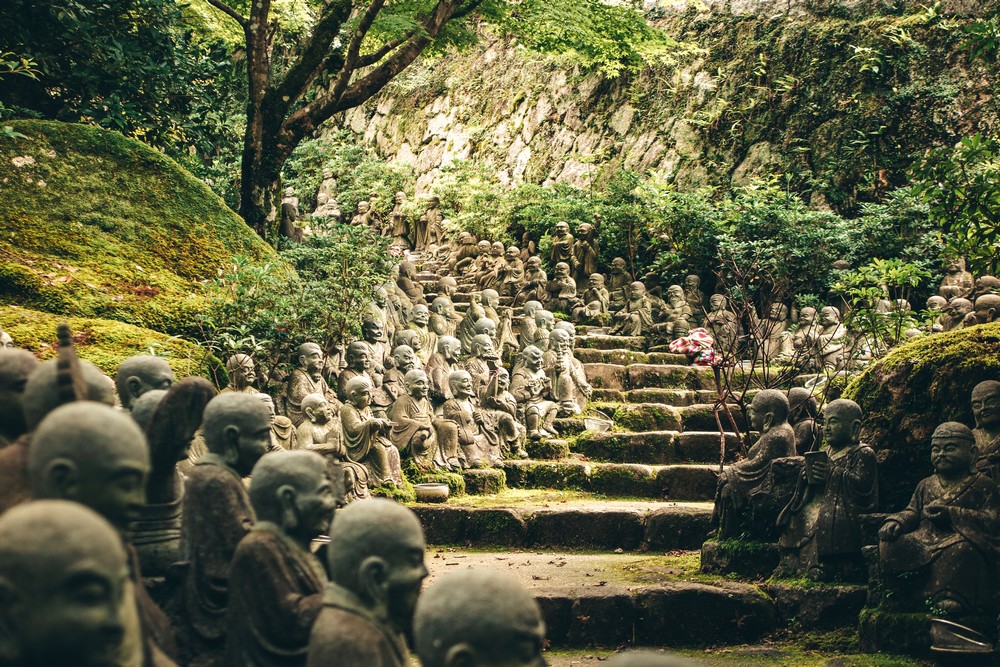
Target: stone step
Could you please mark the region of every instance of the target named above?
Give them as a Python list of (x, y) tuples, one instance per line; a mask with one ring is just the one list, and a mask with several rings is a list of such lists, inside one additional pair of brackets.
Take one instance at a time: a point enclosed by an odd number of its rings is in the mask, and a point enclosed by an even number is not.
[(576, 343), (577, 348), (603, 349), (608, 350), (624, 349), (638, 351), (643, 351), (645, 347), (645, 337), (639, 336), (614, 336), (603, 334), (586, 334), (577, 336)]
[[(598, 433), (585, 432), (578, 437), (571, 450), (595, 461), (660, 465), (683, 463), (717, 463), (719, 459), (719, 436), (718, 432), (700, 431), (685, 432), (669, 431), (649, 431), (638, 433)], [(730, 460), (738, 445), (738, 439), (735, 433), (726, 433), (726, 459)]]
[(410, 506), (422, 521), (428, 544), (473, 546), (479, 548), (493, 546), (529, 548), (586, 549), (635, 551), (641, 548), (658, 551), (699, 549), (710, 529), (711, 503), (678, 503), (647, 501), (581, 500), (555, 504), (536, 504), (481, 506), (467, 506), (450, 502), (440, 505), (418, 503)]
[(600, 363), (624, 365), (637, 364), (647, 364), (690, 365), (688, 359), (685, 355), (668, 353), (648, 353), (625, 349), (613, 349), (585, 348), (577, 347), (575, 351), (575, 357), (584, 363)]
[[(596, 388), (621, 390), (661, 388), (672, 389), (713, 390), (715, 386), (713, 373), (710, 368), (670, 364), (642, 364), (638, 363), (626, 365), (603, 363), (583, 363), (589, 383)], [(738, 377), (734, 380), (740, 382)]]
[(717, 645), (758, 641), (781, 626), (780, 605), (756, 586), (717, 579), (704, 583), (688, 581), (673, 572), (683, 572), (691, 560), (691, 555), (581, 554), (528, 551), (479, 552), (446, 549), (429, 550), (426, 561), (431, 574), (424, 585), (433, 586), (436, 579), (451, 572), (472, 569), (501, 571), (519, 581), (537, 600), (545, 621), (547, 642), (556, 647), (618, 646), (622, 645), (667, 646)]
[(551, 461), (529, 460), (506, 460), (499, 466), (506, 473), (506, 485), (511, 488), (577, 490), (613, 497), (664, 499), (674, 501), (711, 501), (714, 497), (718, 476), (718, 464), (666, 465), (662, 466), (627, 463), (606, 463), (569, 460)]
[[(713, 408), (714, 403), (700, 403), (692, 405), (684, 406), (677, 409), (681, 418), (684, 431), (711, 431), (717, 429)], [(747, 420), (736, 404), (729, 404), (730, 411), (740, 429), (747, 429)], [(724, 428), (730, 429), (729, 418), (721, 411), (719, 416)]]
[[(659, 403), (649, 403), (591, 402), (587, 407), (592, 411), (600, 412), (613, 421), (617, 430), (636, 432), (647, 431), (683, 431), (683, 425), (682, 414), (678, 408), (670, 405)], [(582, 420), (575, 419), (566, 421), (582, 422)], [(557, 425), (561, 424), (563, 420), (557, 420)]]

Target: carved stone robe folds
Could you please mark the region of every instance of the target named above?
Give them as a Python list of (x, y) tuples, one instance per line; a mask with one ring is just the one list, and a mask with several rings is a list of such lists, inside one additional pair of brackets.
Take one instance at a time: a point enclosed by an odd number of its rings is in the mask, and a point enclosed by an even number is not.
[(240, 543), (230, 567), (230, 598), (225, 667), (304, 667), (312, 626), (322, 607), (322, 595), (326, 582), (325, 572), (317, 558), (283, 534), (276, 525), (260, 521)]
[(380, 434), (371, 407), (360, 410), (350, 403), (343, 405), (340, 411), (340, 418), (343, 431), (343, 439), (348, 458), (353, 462), (364, 465), (368, 471), (370, 480), (375, 487), (389, 480), (398, 486), (402, 485), (399, 451), (392, 443)]
[(324, 596), (323, 607), (313, 628), (307, 667), (404, 667), (409, 664), (408, 653), (404, 638), (375, 616), (354, 593), (334, 583), (330, 583)]
[[(444, 448), (449, 448), (449, 439), (446, 433), (437, 433), (441, 428), (441, 420), (434, 420), (432, 407), (427, 399), (417, 401), (407, 394), (396, 400), (390, 411), (390, 418), (394, 425), (390, 435), (392, 442), (401, 453), (408, 452), (417, 467), (423, 470), (430, 470), (445, 464), (447, 458), (458, 457), (457, 451), (442, 451), (438, 438), (442, 437)], [(414, 438), (419, 430), (424, 427), (430, 429), (430, 435), (420, 446), (415, 443)], [(454, 437), (454, 424), (452, 428), (450, 449), (454, 450), (458, 447)]]

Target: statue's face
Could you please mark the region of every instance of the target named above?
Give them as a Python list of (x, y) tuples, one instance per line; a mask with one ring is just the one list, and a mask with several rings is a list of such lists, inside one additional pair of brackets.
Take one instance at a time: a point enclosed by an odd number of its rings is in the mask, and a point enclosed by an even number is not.
[(501, 368), (498, 370), (497, 381), (497, 388), (499, 392), (504, 392), (508, 391), (510, 384), (510, 378), (509, 374), (505, 369)]
[(970, 301), (963, 299), (953, 299), (948, 305), (946, 310), (953, 319), (958, 320), (963, 318), (969, 313), (973, 311), (973, 306)]
[(417, 364), (417, 359), (412, 348), (404, 347), (398, 350), (392, 354), (398, 370), (402, 371), (411, 370)]
[(352, 391), (350, 396), (352, 404), (359, 409), (364, 409), (370, 406), (372, 395), (372, 389), (370, 385), (365, 383), (363, 384), (359, 383), (359, 386), (353, 391)]
[(588, 278), (588, 283), (589, 287), (594, 288), (598, 288), (603, 287), (605, 283), (604, 276), (600, 274), (593, 274)]
[(454, 341), (447, 341), (443, 347), (443, 353), (446, 359), (453, 360), (457, 358), (461, 350), (461, 342), (456, 340)]
[(932, 437), (931, 450), (931, 461), (936, 472), (940, 474), (959, 473), (971, 470), (976, 454), (976, 450), (973, 443), (963, 438), (944, 436)]
[(373, 365), (371, 356), (367, 349), (360, 349), (357, 351), (356, 364), (354, 370), (361, 371), (367, 371), (371, 369)]
[(271, 427), (274, 420), (274, 410), (273, 401), (271, 401), (269, 414), (258, 421), (255, 417), (245, 420), (239, 426), (239, 437), (237, 447), (239, 454), (239, 460), (236, 466), (238, 472), (244, 475), (249, 475), (257, 461), (271, 449)]
[(469, 397), (473, 395), (473, 386), (471, 376), (467, 373), (463, 373), (455, 378), (452, 384), (452, 391), (455, 396), (461, 398)]
[(764, 430), (765, 422), (769, 415), (759, 406), (755, 408), (752, 403), (747, 409), (747, 418), (753, 429), (759, 432), (763, 432)]
[(296, 491), (294, 502), (298, 521), (298, 525), (294, 532), (298, 537), (310, 539), (327, 532), (334, 511), (338, 504), (338, 500), (325, 469), (315, 470), (308, 478), (301, 480), (299, 487)]
[(493, 338), (496, 336), (497, 328), (496, 324), (491, 320), (487, 322), (477, 323), (475, 329), (477, 333)]
[(713, 295), (710, 299), (710, 307), (713, 311), (717, 311), (724, 310), (726, 305), (726, 301), (724, 297), (720, 295)]
[(263, 394), (258, 394), (258, 398), (262, 401), (267, 408), (269, 412), (271, 419), (271, 424), (276, 416), (276, 412), (274, 402), (270, 395), (261, 393)]
[(484, 358), (491, 358), (496, 356), (493, 344), (490, 339), (478, 341), (474, 344), (473, 352), (473, 356)]
[(683, 282), (683, 286), (685, 290), (693, 290), (698, 288), (700, 283), (700, 279), (695, 275), (688, 275)]
[(386, 306), (387, 302), (387, 294), (385, 290), (380, 288), (374, 293), (373, 300), (377, 306), (381, 308)]
[(251, 358), (244, 356), (241, 359), (237, 367), (233, 370), (232, 377), (234, 384), (246, 386), (253, 384), (256, 380), (255, 364)]
[(428, 308), (423, 305), (418, 305), (413, 310), (412, 315), (412, 319), (414, 323), (421, 327), (426, 326), (429, 320), (430, 313)]
[(823, 430), (826, 443), (832, 447), (841, 448), (853, 443), (857, 435), (859, 424), (847, 410), (828, 409), (824, 412), (825, 416)]
[(492, 256), (498, 258), (504, 255), (505, 250), (503, 245), (499, 243), (494, 243), (491, 248), (491, 252)]
[(481, 296), (481, 300), (487, 305), (495, 309), (499, 304), (499, 294), (492, 290), (484, 290)]
[(839, 318), (835, 310), (831, 307), (824, 307), (820, 312), (820, 323), (825, 327), (833, 326), (839, 324)]
[(0, 331), (0, 349), (10, 349), (14, 348), (14, 344), (11, 337), (8, 333), (4, 331)]
[(592, 234), (593, 230), (593, 226), (589, 223), (583, 223), (579, 226), (578, 231), (581, 236), (588, 237)]
[(309, 373), (316, 373), (322, 371), (323, 357), (321, 350), (317, 347), (311, 348), (304, 354), (299, 357), (299, 367)]
[(555, 322), (554, 316), (549, 313), (543, 313), (539, 319), (538, 317), (538, 327), (545, 330), (550, 332), (554, 330)]
[(1000, 425), (1000, 387), (992, 385), (986, 385), (973, 389), (971, 405), (977, 427), (982, 428), (994, 428)]
[(364, 323), (363, 328), (363, 334), (365, 341), (371, 343), (380, 342), (384, 340), (383, 330), (381, 324), (375, 321), (369, 321)]
[(389, 605), (389, 617), (394, 627), (401, 629), (410, 627), (423, 582), (429, 574), (424, 561), (425, 544), (422, 532), (416, 527), (407, 527), (399, 532), (398, 540), (387, 555), (388, 569), (388, 585), (387, 598)]
[[(77, 501), (91, 508), (119, 529), (125, 529), (129, 523), (141, 519), (143, 509), (146, 505), (146, 481), (150, 472), (149, 455), (145, 456), (137, 455), (101, 456), (79, 462), (77, 483), (68, 499)], [(123, 447), (114, 449), (121, 452)]]
[(491, 244), (487, 241), (481, 241), (477, 244), (477, 248), (479, 256), (485, 256), (490, 254), (491, 250)]
[(429, 381), (426, 375), (422, 373), (410, 380), (406, 381), (405, 385), (408, 393), (410, 396), (416, 399), (423, 399), (427, 397), (429, 392)]
[(550, 338), (550, 346), (556, 353), (561, 354), (571, 351), (571, 346), (570, 337), (567, 332), (560, 330), (554, 330)]
[(405, 200), (405, 194), (402, 192), (397, 192), (394, 197), (395, 203), (400, 204), (402, 204)]
[(614, 274), (619, 275), (625, 272), (626, 265), (624, 260), (620, 258), (616, 258), (612, 261), (611, 268), (611, 272)]
[(959, 258), (950, 258), (947, 262), (946, 266), (948, 273), (955, 273), (961, 271), (961, 266)]
[(634, 283), (629, 287), (630, 294), (633, 299), (638, 299), (645, 295), (646, 291), (645, 286), (640, 283)]
[(515, 260), (519, 257), (519, 252), (517, 248), (511, 247), (506, 252), (505, 256), (507, 260), (511, 262)]
[(683, 290), (680, 286), (675, 286), (668, 287), (668, 299), (674, 307), (685, 301)]
[(369, 202), (363, 201), (358, 203), (358, 213), (363, 214), (367, 213), (369, 209)]
[(532, 271), (536, 271), (540, 268), (541, 264), (541, 260), (536, 256), (531, 256), (527, 261), (526, 265), (527, 269)]
[(543, 353), (539, 350), (535, 350), (526, 353), (524, 357), (526, 366), (533, 371), (537, 371), (542, 368), (543, 360)]
[(326, 424), (333, 418), (333, 412), (329, 402), (324, 402), (319, 404), (311, 410), (309, 416), (312, 422), (319, 424)]
[(805, 326), (812, 325), (815, 321), (816, 313), (815, 309), (810, 307), (805, 307), (800, 312), (800, 325)]
[(569, 233), (569, 227), (567, 223), (563, 222), (558, 222), (555, 226), (555, 235), (558, 237), (562, 237)]
[(569, 276), (569, 266), (565, 263), (561, 262), (556, 265), (555, 270), (555, 276), (560, 279), (563, 279)]

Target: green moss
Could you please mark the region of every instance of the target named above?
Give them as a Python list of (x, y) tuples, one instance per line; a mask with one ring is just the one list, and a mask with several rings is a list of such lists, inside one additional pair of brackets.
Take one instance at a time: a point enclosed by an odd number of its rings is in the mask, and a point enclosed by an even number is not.
[(56, 355), (56, 333), (58, 325), (64, 322), (70, 326), (79, 357), (93, 363), (106, 373), (113, 376), (121, 362), (128, 357), (141, 354), (153, 354), (164, 357), (179, 377), (197, 375), (224, 384), (225, 373), (220, 361), (204, 349), (193, 343), (158, 332), (111, 320), (91, 318), (64, 317), (13, 306), (2, 306), (0, 310), (0, 327), (9, 333), (17, 345), (33, 352), (43, 360)]
[(845, 390), (844, 397), (857, 401), (865, 412), (862, 439), (876, 449), (879, 462), (880, 499), (883, 511), (897, 511), (908, 502), (917, 483), (932, 472), (929, 456), (930, 435), (941, 422), (952, 421), (973, 425), (970, 403), (971, 390), (978, 382), (1000, 378), (1000, 322), (918, 339), (901, 346), (854, 378)]
[(611, 496), (621, 496), (658, 497), (660, 491), (655, 472), (647, 466), (629, 465), (605, 465), (593, 467), (590, 478), (591, 487), (594, 492), (601, 493)]
[(586, 465), (576, 463), (568, 463), (552, 461), (528, 462), (511, 462), (504, 463), (508, 484), (512, 487), (523, 487), (557, 489), (573, 489), (586, 490), (590, 488), (590, 481)]
[(544, 440), (532, 441), (527, 442), (525, 446), (530, 458), (538, 460), (557, 460), (565, 458), (569, 455), (569, 444), (564, 440), (554, 439), (542, 439)]
[(412, 483), (404, 477), (402, 486), (394, 486), (386, 484), (369, 490), (373, 496), (387, 498), (400, 503), (412, 503), (416, 501), (416, 495)]
[(191, 332), (193, 318), (203, 305), (197, 283), (213, 276), (238, 253), (266, 261), (277, 257), (207, 186), (167, 157), (117, 133), (82, 125), (37, 121), (17, 121), (10, 124), (27, 139), (0, 138), (0, 179), (5, 193), (0, 199), (0, 300), (56, 314), (115, 320), (173, 334)]
[(465, 495), (466, 491), (466, 486), (464, 478), (461, 474), (443, 471), (434, 471), (432, 472), (421, 472), (411, 473), (407, 476), (412, 480), (413, 484), (418, 484), (443, 483), (448, 485), (449, 489), (449, 498)]
[(464, 471), (463, 474), (467, 493), (475, 495), (494, 495), (501, 492), (507, 488), (506, 483), (506, 477), (503, 470), (490, 468), (472, 469)]

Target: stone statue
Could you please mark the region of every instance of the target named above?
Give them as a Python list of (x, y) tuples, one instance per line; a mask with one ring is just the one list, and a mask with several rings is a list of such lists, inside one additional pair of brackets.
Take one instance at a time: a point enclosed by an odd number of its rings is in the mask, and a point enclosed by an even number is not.
[(334, 197), (336, 193), (337, 185), (332, 169), (328, 168), (324, 168), (321, 173), (322, 179), (320, 186), (317, 192), (317, 197), (322, 194), (324, 194), (330, 198)]
[(183, 591), (185, 617), (199, 640), (199, 648), (204, 652), (221, 649), (226, 629), (226, 613), (228, 602), (230, 562), (239, 543), (253, 526), (255, 515), (242, 479), (250, 474), (258, 460), (270, 449), (270, 416), (266, 408), (256, 397), (230, 392), (212, 400), (205, 409), (202, 429), (208, 453), (201, 457), (187, 476), (182, 511), (182, 524), (180, 546), (181, 560), (187, 563)]
[(476, 335), (475, 328), (476, 323), (479, 319), (488, 316), (481, 303), (481, 293), (474, 292), (469, 295), (469, 302), (463, 318), (457, 328), (457, 336), (462, 344), (463, 353), (469, 353), (471, 350), (471, 340)]
[(531, 238), (531, 234), (526, 231), (522, 234), (521, 241), (521, 260), (526, 263), (529, 258), (537, 254), (537, 243)]
[(432, 196), (429, 201), (428, 207), (418, 220), (414, 234), (414, 247), (417, 252), (423, 252), (435, 241), (440, 241), (442, 234), (442, 225), (443, 215), (440, 206), (440, 199), (436, 196)]
[(926, 333), (938, 333), (944, 331), (945, 327), (948, 323), (949, 318), (944, 312), (948, 304), (947, 300), (943, 297), (938, 295), (933, 295), (926, 300), (926, 308), (928, 312), (929, 320), (924, 326)]
[(315, 452), (301, 451), (268, 453), (253, 469), (249, 495), (258, 522), (240, 542), (230, 565), (230, 591), (225, 666), (232, 667), (251, 665), (262, 667), (305, 666), (311, 628), (322, 607), (322, 598), (327, 579), (325, 570), (309, 549), (312, 540), (327, 531), (333, 511), (342, 502), (336, 495), (323, 459)]
[(500, 287), (503, 281), (504, 273), (506, 266), (505, 249), (503, 243), (498, 241), (491, 244), (489, 253), (476, 282), (479, 289), (496, 289)]
[(562, 261), (555, 265), (553, 280), (549, 281), (546, 287), (547, 296), (546, 305), (549, 310), (555, 310), (569, 314), (577, 300), (577, 286), (570, 274), (570, 265)]
[(279, 232), (281, 236), (291, 239), (296, 242), (301, 242), (303, 239), (303, 228), (298, 225), (298, 221), (300, 217), (299, 199), (295, 194), (293, 188), (287, 187), (284, 191), (284, 195), (281, 203)]
[(482, 306), (486, 316), (495, 323), (500, 321), (499, 311), (500, 303), (500, 297), (498, 291), (491, 289), (484, 289), (481, 293)]
[(559, 407), (559, 416), (570, 416), (582, 414), (586, 408), (586, 404), (593, 391), (586, 378), (582, 363), (573, 356), (573, 335), (563, 329), (554, 329), (550, 339), (550, 350), (555, 353), (555, 362), (549, 370), (552, 393)]
[(543, 362), (544, 352), (533, 344), (521, 351), (521, 364), (514, 370), (511, 383), (511, 392), (518, 404), (520, 413), (523, 415), (528, 437), (533, 440), (558, 436), (554, 423), (559, 407), (551, 398), (551, 382), (545, 371)]
[(449, 264), (452, 274), (463, 277), (475, 261), (478, 256), (478, 248), (476, 240), (469, 232), (460, 232), (457, 239), (457, 248), (453, 257)]
[(799, 319), (797, 327), (792, 336), (792, 341), (793, 357), (799, 359), (805, 359), (811, 356), (812, 342), (815, 338), (819, 329), (819, 325), (816, 321), (817, 314), (815, 308), (809, 307), (803, 307), (799, 313)]
[[(34, 432), (28, 455), (28, 476), (32, 499), (56, 499), (76, 501), (96, 511), (123, 535), (127, 534), (129, 524), (141, 518), (140, 508), (146, 503), (145, 488), (150, 469), (149, 452), (145, 437), (140, 428), (128, 414), (104, 405), (86, 401), (78, 401), (58, 408), (45, 417)], [(138, 559), (133, 548), (128, 544), (126, 548), (130, 562), (129, 574), (137, 612), (126, 627), (126, 640), (122, 647), (122, 658), (128, 664), (140, 664), (142, 655), (154, 654), (166, 662), (156, 664), (172, 665), (176, 650), (173, 633), (168, 620), (146, 592)]]
[(357, 227), (370, 228), (373, 215), (369, 201), (365, 200), (360, 200), (357, 205), (357, 209), (355, 214), (351, 219), (350, 224)]
[(967, 317), (973, 315), (974, 309), (973, 303), (967, 299), (958, 297), (950, 301), (945, 309), (944, 313), (946, 318), (943, 330), (947, 332), (961, 328)]
[(415, 606), (428, 571), (424, 563), (425, 544), (421, 524), (412, 511), (388, 500), (375, 499), (352, 505), (339, 511), (330, 528), (331, 547), (327, 555), (331, 580), (323, 597), (323, 607), (314, 625), (309, 643), (307, 667), (325, 667), (332, 665), (383, 667), (405, 667), (410, 664), (405, 638), (412, 627)]
[(5, 349), (14, 349), (16, 348), (11, 337), (9, 333), (1, 329), (0, 330), (0, 350)]
[(555, 319), (553, 313), (547, 310), (541, 309), (535, 312), (535, 322), (536, 328), (534, 340), (532, 344), (544, 351), (548, 351), (551, 334), (555, 327)]
[(537, 301), (527, 301), (522, 308), (522, 315), (519, 319), (518, 334), (518, 349), (523, 350), (528, 346), (534, 344), (537, 331), (537, 325), (535, 319), (535, 314), (543, 308), (542, 304)]
[(467, 570), (448, 574), (421, 596), (416, 608), (414, 623), (415, 649), (424, 667), (452, 667), (459, 665), (482, 667), (501, 664), (510, 667), (539, 667), (546, 664), (542, 652), (545, 636), (545, 627), (538, 604), (529, 592), (511, 576), (486, 570)]
[(461, 318), (456, 318), (454, 306), (450, 298), (439, 294), (432, 302), (430, 306), (430, 313), (428, 323), (428, 329), (440, 338), (444, 336), (454, 337), (457, 329), (457, 325)]
[(899, 586), (922, 601), (926, 599), (941, 616), (953, 619), (984, 612), (993, 615), (995, 586), (994, 571), (1000, 534), (1000, 502), (996, 482), (975, 470), (977, 451), (973, 434), (965, 425), (947, 421), (935, 430), (931, 443), (931, 459), (936, 473), (919, 483), (907, 508), (888, 517), (879, 531), (880, 566), (885, 574), (903, 576)]
[(315, 343), (303, 343), (297, 350), (297, 366), (290, 375), (287, 381), (285, 391), (285, 411), (287, 416), (296, 428), (306, 419), (301, 404), (306, 395), (319, 394), (325, 397), (335, 408), (339, 410), (339, 402), (334, 391), (330, 389), (322, 374), (323, 366), (323, 353), (319, 345)]
[(270, 395), (265, 393), (259, 393), (254, 396), (263, 403), (270, 414), (271, 450), (275, 451), (280, 449), (287, 450), (293, 450), (298, 448), (296, 428), (289, 418), (276, 413), (274, 401)]
[(0, 516), (0, 593), (0, 662), (5, 665), (24, 667), (50, 667), (61, 665), (80, 667), (105, 667), (125, 664), (121, 659), (127, 641), (126, 632), (138, 629), (134, 622), (136, 614), (128, 576), (129, 562), (120, 537), (109, 523), (92, 510), (77, 503), (58, 500), (38, 501), (15, 508)]
[(425, 303), (423, 286), (417, 279), (415, 265), (411, 262), (406, 261), (397, 265), (399, 268), (399, 276), (396, 283), (413, 305)]
[(788, 307), (781, 303), (772, 303), (767, 316), (758, 322), (755, 334), (759, 347), (759, 359), (766, 363), (773, 363), (790, 359), (793, 355), (792, 337), (788, 332), (790, 322), (788, 318)]
[(408, 328), (418, 333), (418, 347), (413, 349), (423, 365), (426, 364), (430, 357), (436, 351), (438, 335), (429, 329), (430, 311), (426, 305), (418, 304), (412, 309)]
[(371, 356), (371, 347), (364, 341), (355, 341), (348, 346), (346, 354), (347, 367), (339, 374), (337, 394), (339, 400), (343, 403), (349, 400), (346, 387), (348, 382), (358, 376), (368, 376), (374, 382), (373, 364)]
[(608, 313), (610, 304), (610, 294), (605, 285), (605, 277), (599, 273), (593, 273), (588, 277), (587, 287), (583, 293), (583, 300), (586, 305), (596, 301), (600, 304), (600, 313)]
[(502, 296), (515, 297), (520, 290), (525, 278), (525, 268), (524, 264), (520, 258), (520, 252), (518, 248), (514, 246), (510, 246), (505, 253), (505, 262), (500, 274), (501, 282), (499, 287), (499, 291)]
[(472, 376), (466, 371), (461, 370), (450, 373), (449, 386), (453, 397), (442, 405), (442, 415), (444, 419), (454, 422), (457, 426), (459, 444), (464, 462), (464, 467), (475, 468), (494, 465), (502, 461), (499, 448), (491, 446), (479, 428), (485, 424), (484, 418), (478, 407), (478, 402), (475, 397)]
[(394, 207), (391, 212), (389, 218), (389, 223), (386, 229), (387, 235), (393, 239), (393, 244), (406, 248), (412, 247), (409, 240), (409, 227), (405, 211), (406, 195), (402, 192), (396, 192), (394, 198)]
[(984, 324), (994, 322), (1000, 315), (1000, 295), (990, 293), (980, 296), (976, 299), (974, 307), (975, 321), (973, 324)]
[(437, 351), (431, 356), (425, 368), (430, 381), (430, 396), (434, 405), (439, 405), (452, 397), (448, 385), (447, 378), (452, 371), (457, 369), (458, 359), (461, 349), (461, 344), (458, 339), (450, 336), (444, 336), (438, 339)]
[(472, 289), (477, 288), (479, 279), (487, 272), (492, 263), (492, 243), (485, 239), (479, 241), (476, 245), (476, 256), (472, 263), (468, 265), (460, 283)]
[(14, 348), (0, 349), (0, 450), (27, 432), (27, 428), (22, 401), (28, 378), (39, 366), (39, 360), (29, 351)]
[(607, 281), (607, 285), (610, 295), (610, 309), (613, 313), (620, 309), (626, 304), (628, 293), (628, 287), (633, 281), (632, 275), (627, 270), (627, 266), (625, 260), (620, 257), (616, 257), (612, 261), (609, 275)]
[(368, 356), (372, 366), (371, 371), (378, 384), (387, 367), (391, 366), (391, 350), (387, 344), (384, 331), (380, 323), (372, 320), (366, 320), (362, 326), (362, 342), (368, 347)]
[(716, 536), (719, 540), (731, 539), (742, 534), (757, 535), (761, 533), (761, 527), (752, 515), (752, 504), (755, 494), (768, 494), (768, 478), (774, 459), (795, 456), (795, 438), (793, 429), (788, 423), (788, 400), (780, 391), (769, 389), (758, 392), (752, 400), (748, 410), (748, 421), (753, 429), (760, 432), (761, 436), (749, 450), (746, 458), (727, 467), (720, 475), (717, 487), (712, 523), (717, 527)]
[(975, 283), (972, 274), (966, 271), (965, 258), (952, 257), (948, 259), (946, 266), (946, 275), (942, 281), (939, 294), (950, 301), (956, 298), (969, 298), (975, 287)]
[(163, 358), (143, 355), (130, 357), (124, 360), (118, 368), (115, 379), (115, 383), (119, 398), (123, 408), (130, 409), (133, 401), (147, 391), (154, 389), (168, 389), (175, 380), (174, 372)]
[(819, 317), (819, 328), (814, 339), (814, 348), (818, 363), (821, 369), (837, 371), (844, 369), (850, 360), (850, 339), (848, 330), (842, 325), (839, 308), (827, 306), (820, 310)]
[(484, 417), (483, 433), (493, 448), (498, 448), (502, 458), (527, 458), (528, 454), (524, 448), (526, 429), (518, 420), (518, 407), (517, 400), (509, 390), (511, 382), (509, 371), (499, 366), (491, 376), (480, 397), (481, 411)]
[(661, 317), (667, 321), (652, 327), (656, 332), (669, 340), (686, 337), (690, 332), (693, 315), (691, 308), (686, 299), (682, 288), (678, 285), (673, 285), (668, 288), (667, 295), (667, 301), (661, 306)]
[(971, 405), (976, 425), (973, 431), (977, 451), (976, 470), (1000, 484), (1000, 382), (990, 380), (979, 383), (974, 388), (971, 395)]
[(514, 302), (514, 306), (520, 306), (529, 301), (540, 301), (548, 295), (546, 289), (548, 282), (547, 274), (542, 268), (541, 259), (537, 256), (533, 256), (526, 261), (524, 279), (523, 285), (515, 297)]
[(706, 327), (715, 339), (714, 347), (724, 358), (731, 359), (736, 355), (741, 329), (737, 316), (729, 310), (727, 296), (720, 294), (714, 294), (710, 299), (710, 309), (706, 319)]
[(342, 215), (341, 211), (335, 200), (326, 194), (321, 193), (317, 195), (316, 203), (316, 207), (309, 216), (313, 221), (315, 225), (322, 225), (321, 221), (330, 220), (339, 222)]
[(691, 324), (696, 327), (702, 325), (706, 314), (703, 293), (700, 288), (701, 280), (698, 275), (691, 274), (686, 277), (683, 282), (683, 287), (685, 299), (691, 308), (692, 315)]
[(396, 317), (396, 311), (389, 301), (388, 290), (384, 287), (380, 287), (374, 292), (372, 301), (369, 307), (369, 312), (365, 314), (365, 321), (371, 321), (378, 324), (384, 340), (386, 335), (390, 339), (394, 337), (396, 329), (400, 327)]
[(812, 390), (801, 387), (793, 387), (788, 390), (789, 412), (789, 423), (794, 429), (797, 455), (802, 456), (809, 452), (818, 450), (822, 442), (822, 427), (816, 420), (819, 413), (816, 399)]
[(560, 262), (564, 262), (574, 270), (576, 266), (576, 259), (574, 255), (574, 246), (575, 240), (570, 231), (568, 223), (564, 222), (557, 222), (551, 238), (550, 265), (554, 267)]
[(405, 386), (405, 375), (411, 370), (421, 368), (418, 360), (413, 350), (408, 346), (402, 345), (395, 348), (392, 356), (393, 368), (387, 370), (384, 377), (382, 389), (391, 401), (395, 401), (407, 393)]
[(433, 408), (428, 398), (430, 383), (423, 370), (411, 370), (406, 374), (405, 379), (407, 393), (397, 399), (393, 405), (390, 414), (393, 425), (390, 435), (391, 441), (401, 453), (410, 457), (418, 469), (425, 471), (441, 468), (447, 470), (462, 470), (456, 424), (447, 420), (435, 418)]
[(593, 224), (583, 223), (578, 227), (576, 240), (573, 250), (574, 264), (577, 284), (581, 284), (598, 271), (598, 261), (599, 251), (597, 239), (597, 232)]
[(257, 394), (258, 390), (252, 386), (257, 380), (255, 365), (252, 358), (245, 354), (235, 354), (230, 356), (226, 363), (226, 369), (229, 379), (228, 383), (221, 393), (235, 392), (240, 393)]
[(387, 419), (374, 417), (371, 407), (372, 383), (366, 376), (358, 376), (350, 381), (347, 386), (349, 401), (342, 406), (340, 412), (340, 420), (347, 457), (350, 461), (365, 466), (371, 484), (375, 486), (385, 485), (394, 488), (402, 487), (403, 483), (400, 465), (400, 455), (398, 450), (387, 437), (392, 427), (392, 422)]
[(614, 316), (616, 323), (609, 332), (614, 335), (633, 336), (641, 336), (651, 331), (653, 326), (652, 314), (650, 301), (646, 294), (645, 286), (640, 282), (632, 282), (628, 290), (628, 298), (625, 304)]
[[(331, 480), (343, 477), (345, 502), (370, 497), (369, 488), (378, 485), (379, 481), (371, 478), (366, 467), (350, 460), (344, 441), (344, 435), (339, 418), (334, 414), (334, 410), (325, 397), (319, 394), (311, 394), (304, 398), (302, 404), (306, 418), (297, 429), (298, 446), (321, 455), (327, 463), (328, 475)], [(337, 410), (342, 412), (343, 406), (338, 406)]]
[(783, 528), (779, 543), (783, 553), (783, 562), (779, 569), (797, 574), (806, 574), (810, 579), (821, 581), (833, 579), (863, 579), (864, 569), (862, 554), (861, 515), (876, 511), (878, 502), (877, 481), (877, 465), (874, 450), (858, 441), (862, 423), (862, 410), (854, 401), (840, 399), (829, 402), (824, 411), (824, 448), (806, 456), (806, 464), (801, 473), (792, 500), (779, 516), (778, 525)]
[(464, 363), (460, 364), (461, 368), (470, 374), (472, 381), (473, 392), (476, 397), (480, 396), (490, 380), (491, 376), (499, 366), (500, 360), (492, 339), (487, 333), (475, 335), (471, 344), (471, 355)]

